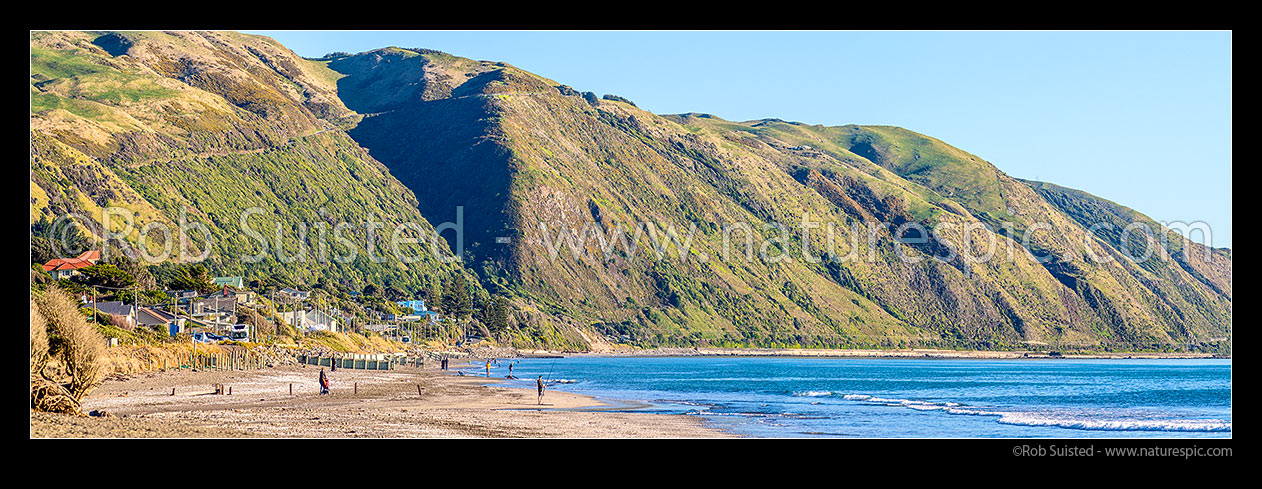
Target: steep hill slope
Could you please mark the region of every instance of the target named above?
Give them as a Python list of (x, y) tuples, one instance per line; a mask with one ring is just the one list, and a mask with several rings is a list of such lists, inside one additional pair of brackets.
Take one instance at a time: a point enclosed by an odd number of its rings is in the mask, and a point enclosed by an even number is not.
[[(390, 255), (390, 230), (406, 222), (417, 227), (404, 236), (432, 233), (432, 226), (418, 213), (416, 197), (342, 130), (360, 118), (337, 98), (337, 74), (319, 62), (302, 59), (271, 39), (234, 33), (178, 32), (104, 33), (76, 32), (33, 32), (31, 39), (31, 221), (74, 213), (84, 216), (79, 222), (91, 237), (120, 232), (131, 219), (132, 233), (114, 245), (133, 250), (145, 225), (162, 224), (175, 231), (182, 220), (204, 224), (207, 232), (191, 230), (184, 251), (194, 259), (206, 252), (209, 268), (216, 275), (283, 276), (308, 285), (327, 278), (357, 289), (371, 283), (415, 290), (464, 270), (439, 258), (451, 254), (445, 243), (434, 239), (400, 246), (403, 257), (418, 257), (410, 263)], [(179, 239), (156, 231), (147, 235), (150, 256), (171, 245), (169, 261), (178, 259)], [(111, 207), (128, 210), (112, 217), (107, 231), (103, 209)], [(376, 220), (382, 228), (370, 242), (368, 224)], [(241, 225), (243, 210), (256, 209), (245, 218), (250, 232)], [(242, 258), (264, 254), (257, 265)], [(334, 234), (339, 223), (345, 223), (338, 240)]]
[[(1088, 257), (1120, 257), (1114, 243), (1091, 235), (1073, 216), (985, 161), (931, 138), (895, 127), (821, 127), (771, 120), (737, 123), (701, 114), (657, 116), (611, 96), (602, 100), (502, 63), (471, 61), (430, 51), (390, 48), (332, 60), (329, 67), (343, 74), (338, 93), (349, 107), (371, 112), (349, 133), (419, 195), (423, 214), (448, 221), (463, 206), (467, 246), (484, 281), (579, 324), (648, 343), (793, 345), (1014, 347), (1030, 342), (1085, 348), (1188, 348), (1229, 334), (1231, 296), (1171, 262), (1142, 265), (1128, 260), (1092, 261)], [(830, 243), (823, 225), (807, 237), (798, 230), (804, 214), (810, 222), (836, 224), (834, 259), (812, 260)], [(950, 251), (980, 249), (997, 242), (1001, 259), (971, 260)], [(672, 226), (689, 253), (667, 245), (660, 259), (652, 238), (665, 242)], [(745, 231), (725, 232), (743, 224), (754, 232), (753, 259), (743, 258)], [(896, 232), (899, 226), (918, 224), (941, 231), (931, 237)], [(642, 246), (630, 252), (617, 239), (634, 242), (639, 228)], [(906, 260), (927, 255), (948, 256), (946, 260)]]

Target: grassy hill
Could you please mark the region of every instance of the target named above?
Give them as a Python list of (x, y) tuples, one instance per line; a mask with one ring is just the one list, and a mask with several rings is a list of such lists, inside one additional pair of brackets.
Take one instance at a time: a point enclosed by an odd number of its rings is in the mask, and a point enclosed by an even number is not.
[[(339, 96), (380, 112), (363, 120), (349, 133), (420, 195), (422, 213), (441, 219), (463, 205), (476, 269), (484, 281), (497, 283), (522, 300), (611, 334), (625, 334), (643, 343), (784, 345), (1010, 347), (1036, 342), (1068, 348), (1185, 348), (1229, 334), (1230, 297), (1171, 262), (1088, 262), (1083, 256), (1116, 256), (1115, 243), (1092, 236), (1077, 219), (1033, 189), (977, 157), (932, 138), (893, 126), (821, 127), (775, 120), (732, 122), (701, 114), (655, 116), (615, 97), (597, 98), (504, 64), (466, 60), (428, 51), (392, 48), (345, 57), (329, 65), (342, 73)], [(880, 229), (865, 260), (721, 260), (725, 225), (748, 223), (764, 239), (770, 224), (796, 225), (804, 213), (821, 222), (975, 226), (971, 232), (947, 232), (922, 244)], [(688, 259), (655, 260), (651, 247), (609, 255), (596, 239), (551, 253), (559, 235), (544, 234), (539, 227), (580, 230), (589, 225), (606, 232), (646, 221), (683, 232), (699, 224)], [(900, 255), (963, 249), (990, 240), (1011, 251), (1007, 259), (971, 263), (962, 259), (908, 263)], [(822, 230), (804, 242), (795, 229), (773, 247), (791, 252), (827, 249)], [(373, 98), (402, 91), (383, 88), (402, 81), (417, 95), (402, 100)], [(842, 228), (837, 241), (853, 238)]]
[[(555, 326), (521, 336), (541, 343), (583, 348), (623, 335), (638, 345), (1019, 348), (1032, 344), (1079, 350), (1203, 349), (1228, 352), (1231, 320), (1231, 251), (1209, 250), (1177, 237), (1142, 214), (1082, 192), (1011, 178), (989, 162), (928, 136), (892, 126), (816, 126), (771, 119), (735, 123), (704, 114), (657, 115), (640, 109), (624, 98), (582, 92), (504, 63), (466, 59), (427, 49), (390, 48), (311, 60), (300, 58), (269, 39), (232, 33), (146, 33), (33, 33), (32, 38), (32, 219), (115, 206), (128, 208), (137, 222), (175, 222), (183, 211), (208, 224), (214, 243), (192, 242), (190, 249), (212, 248), (211, 264), (227, 273), (291, 273), (308, 282), (325, 276), (352, 286), (386, 280), (417, 289), (453, 273), (474, 277), (475, 294), (503, 296), (512, 306), (510, 324)], [(236, 233), (236, 216), (245, 206), (264, 209), (258, 228), (324, 221), (365, 222), (371, 215), (389, 223), (464, 221), (463, 241), (444, 233), (443, 253), (463, 244), (464, 266), (430, 258), (414, 264), (357, 262), (298, 267), (273, 260), (246, 266), (234, 257), (258, 252), (258, 241)], [(1134, 243), (1160, 243), (1156, 259), (1135, 261), (1122, 256), (1121, 234), (1091, 224), (1152, 223), (1153, 233), (1130, 236)], [(969, 259), (990, 247), (998, 250), (994, 259)], [(88, 222), (87, 230), (100, 236), (102, 222)], [(819, 226), (801, 234), (803, 217)]]
[[(86, 234), (97, 238), (122, 231), (130, 217), (133, 232), (116, 245), (133, 249), (144, 227), (155, 222), (177, 230), (181, 219), (205, 224), (208, 234), (193, 230), (184, 250), (193, 258), (208, 253), (205, 263), (215, 275), (278, 276), (309, 285), (324, 277), (356, 291), (370, 282), (414, 291), (465, 270), (438, 258), (452, 255), (442, 240), (401, 245), (403, 255), (419, 257), (414, 264), (395, 259), (375, 261), (366, 252), (390, 258), (388, 231), (401, 223), (415, 223), (423, 233), (433, 229), (417, 209), (417, 198), (341, 129), (359, 118), (335, 95), (338, 76), (322, 63), (304, 60), (268, 38), (231, 33), (142, 33), (34, 32), (31, 41), (31, 222), (75, 212), (88, 218), (79, 222)], [(150, 254), (157, 256), (167, 243), (164, 233), (149, 234)], [(112, 216), (108, 231), (102, 211), (106, 207), (125, 208), (132, 215)], [(385, 230), (370, 243), (366, 223), (379, 220)], [(258, 211), (246, 219), (256, 236), (243, 232), (241, 213), (250, 207)], [(350, 224), (341, 234), (348, 242), (333, 238), (336, 223)], [(241, 259), (266, 252), (258, 264)], [(172, 260), (181, 246), (171, 237)]]

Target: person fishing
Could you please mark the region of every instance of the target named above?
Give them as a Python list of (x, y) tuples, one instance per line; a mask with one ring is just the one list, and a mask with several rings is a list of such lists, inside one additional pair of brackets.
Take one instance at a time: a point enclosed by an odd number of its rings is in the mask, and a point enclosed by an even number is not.
[(544, 384), (542, 380), (542, 374), (537, 378), (538, 400), (538, 404), (541, 405), (542, 403), (542, 399), (544, 395)]
[(319, 375), (320, 393), (322, 395), (330, 393), (329, 388), (329, 379), (323, 367), (322, 367)]

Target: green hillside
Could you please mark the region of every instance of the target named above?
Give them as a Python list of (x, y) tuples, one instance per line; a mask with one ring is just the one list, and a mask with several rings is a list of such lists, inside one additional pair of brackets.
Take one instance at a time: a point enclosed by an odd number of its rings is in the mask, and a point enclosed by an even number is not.
[[(817, 126), (771, 119), (735, 123), (704, 114), (659, 115), (644, 111), (622, 97), (583, 92), (503, 63), (465, 59), (426, 49), (387, 48), (308, 61), (267, 38), (230, 33), (145, 33), (32, 33), (32, 222), (70, 212), (94, 213), (107, 206), (126, 207), (138, 224), (177, 221), (183, 211), (208, 224), (214, 244), (194, 240), (189, 250), (212, 249), (209, 265), (225, 274), (291, 274), (300, 281), (334, 280), (350, 288), (387, 283), (416, 292), (452, 275), (469, 276), (477, 297), (501, 297), (512, 306), (511, 326), (544, 325), (518, 337), (553, 346), (595, 347), (621, 337), (637, 345), (819, 347), (1049, 348), (1067, 350), (1230, 350), (1231, 254), (1179, 239), (1142, 214), (1079, 191), (1012, 178), (982, 159), (928, 136), (892, 126)], [(248, 206), (264, 210), (256, 228), (295, 231), (299, 222), (417, 222), (427, 234), (435, 223), (464, 220), (463, 242), (450, 232), (434, 243), (445, 257), (462, 244), (463, 266), (420, 253), (426, 242), (406, 249), (428, 257), (416, 263), (359, 261), (296, 265), (271, 258), (251, 265), (236, 258), (259, 252), (259, 242), (238, 232), (237, 215)], [(1153, 260), (1129, 261), (1119, 250), (1151, 240), (1162, 250)], [(1136, 220), (1151, 224), (1154, 233), (1122, 239), (1116, 230), (1090, 228), (1107, 221), (1118, 229)], [(971, 259), (989, 246), (999, 250), (994, 259)], [(818, 225), (806, 236), (799, 229), (804, 217)], [(101, 222), (88, 222), (87, 231), (101, 236)]]
[[(1075, 218), (983, 160), (937, 140), (896, 127), (821, 127), (775, 120), (732, 122), (701, 114), (658, 116), (611, 97), (597, 98), (509, 66), (395, 48), (346, 57), (330, 65), (344, 74), (340, 93), (344, 100), (370, 100), (388, 80), (412, 80), (408, 87), (424, 96), (365, 104), (382, 110), (349, 132), (414, 190), (425, 189), (420, 209), (433, 219), (449, 215), (461, 204), (470, 223), (474, 263), (484, 281), (501, 283), (520, 299), (606, 331), (651, 343), (870, 346), (1018, 347), (1033, 341), (1068, 348), (1185, 348), (1229, 334), (1230, 299), (1170, 263), (1091, 263), (1083, 257), (1116, 254), (1112, 243), (1089, 236)], [(803, 213), (826, 222), (977, 226), (973, 234), (947, 233), (923, 243), (909, 243), (886, 228), (878, 233), (873, 259), (814, 263), (799, 258), (782, 262), (699, 260), (721, 256), (725, 224), (745, 222), (761, 233), (772, 222), (795, 226)], [(594, 225), (605, 231), (630, 223), (651, 222), (681, 230), (698, 223), (691, 259), (653, 260), (653, 251), (607, 256), (593, 239), (578, 254), (564, 246), (553, 260), (540, 221), (553, 231)], [(1005, 260), (906, 263), (897, 256), (974, 247), (985, 238), (1017, 251)], [(795, 232), (776, 246), (797, 254), (805, 244)], [(821, 233), (813, 235), (808, 249), (825, 250)], [(1166, 271), (1165, 281), (1153, 280), (1150, 268)], [(1033, 228), (1027, 251), (1020, 237)], [(510, 235), (511, 245), (495, 242)]]
[[(132, 250), (143, 226), (156, 222), (177, 229), (181, 218), (206, 225), (209, 235), (192, 230), (185, 252), (194, 258), (208, 252), (205, 264), (214, 274), (285, 278), (287, 282), (311, 284), (326, 278), (354, 291), (371, 283), (416, 291), (464, 270), (438, 258), (452, 255), (444, 242), (401, 244), (402, 255), (419, 257), (413, 264), (394, 259), (377, 261), (370, 258), (366, 222), (381, 221), (383, 230), (371, 245), (374, 255), (390, 257), (388, 230), (401, 223), (416, 223), (423, 232), (434, 231), (417, 209), (417, 197), (339, 128), (357, 118), (336, 96), (336, 75), (322, 64), (301, 59), (269, 39), (232, 33), (36, 33), (31, 34), (32, 222), (77, 212), (89, 218), (80, 222), (88, 236), (105, 237), (102, 209), (117, 206), (131, 211), (131, 216), (114, 216), (108, 233), (120, 233), (127, 217), (133, 221), (131, 235), (115, 245)], [(158, 255), (167, 242), (162, 232), (150, 234), (150, 255)], [(245, 233), (240, 223), (243, 210), (257, 209), (246, 221), (257, 237)], [(343, 242), (333, 237), (335, 223), (348, 223)], [(266, 252), (262, 261), (253, 264), (241, 258)], [(180, 245), (172, 238), (173, 261)]]

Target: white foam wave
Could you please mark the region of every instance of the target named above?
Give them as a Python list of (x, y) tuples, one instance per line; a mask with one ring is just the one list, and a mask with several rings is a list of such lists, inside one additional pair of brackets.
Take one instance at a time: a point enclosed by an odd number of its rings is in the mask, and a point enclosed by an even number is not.
[(1113, 419), (1062, 417), (1033, 413), (1003, 413), (997, 422), (1004, 424), (1027, 426), (1046, 426), (1085, 430), (1122, 431), (1157, 431), (1180, 432), (1231, 432), (1231, 423), (1223, 420), (1211, 419)]
[(868, 404), (907, 408), (919, 411), (940, 411), (953, 415), (982, 416), (998, 416), (997, 422), (1010, 425), (1055, 427), (1084, 430), (1131, 431), (1210, 432), (1231, 432), (1231, 422), (1218, 419), (1145, 419), (1106, 417), (1086, 415), (1031, 412), (1001, 410), (994, 408), (965, 406), (956, 402), (938, 402), (878, 397), (860, 394), (846, 394), (841, 398)]

